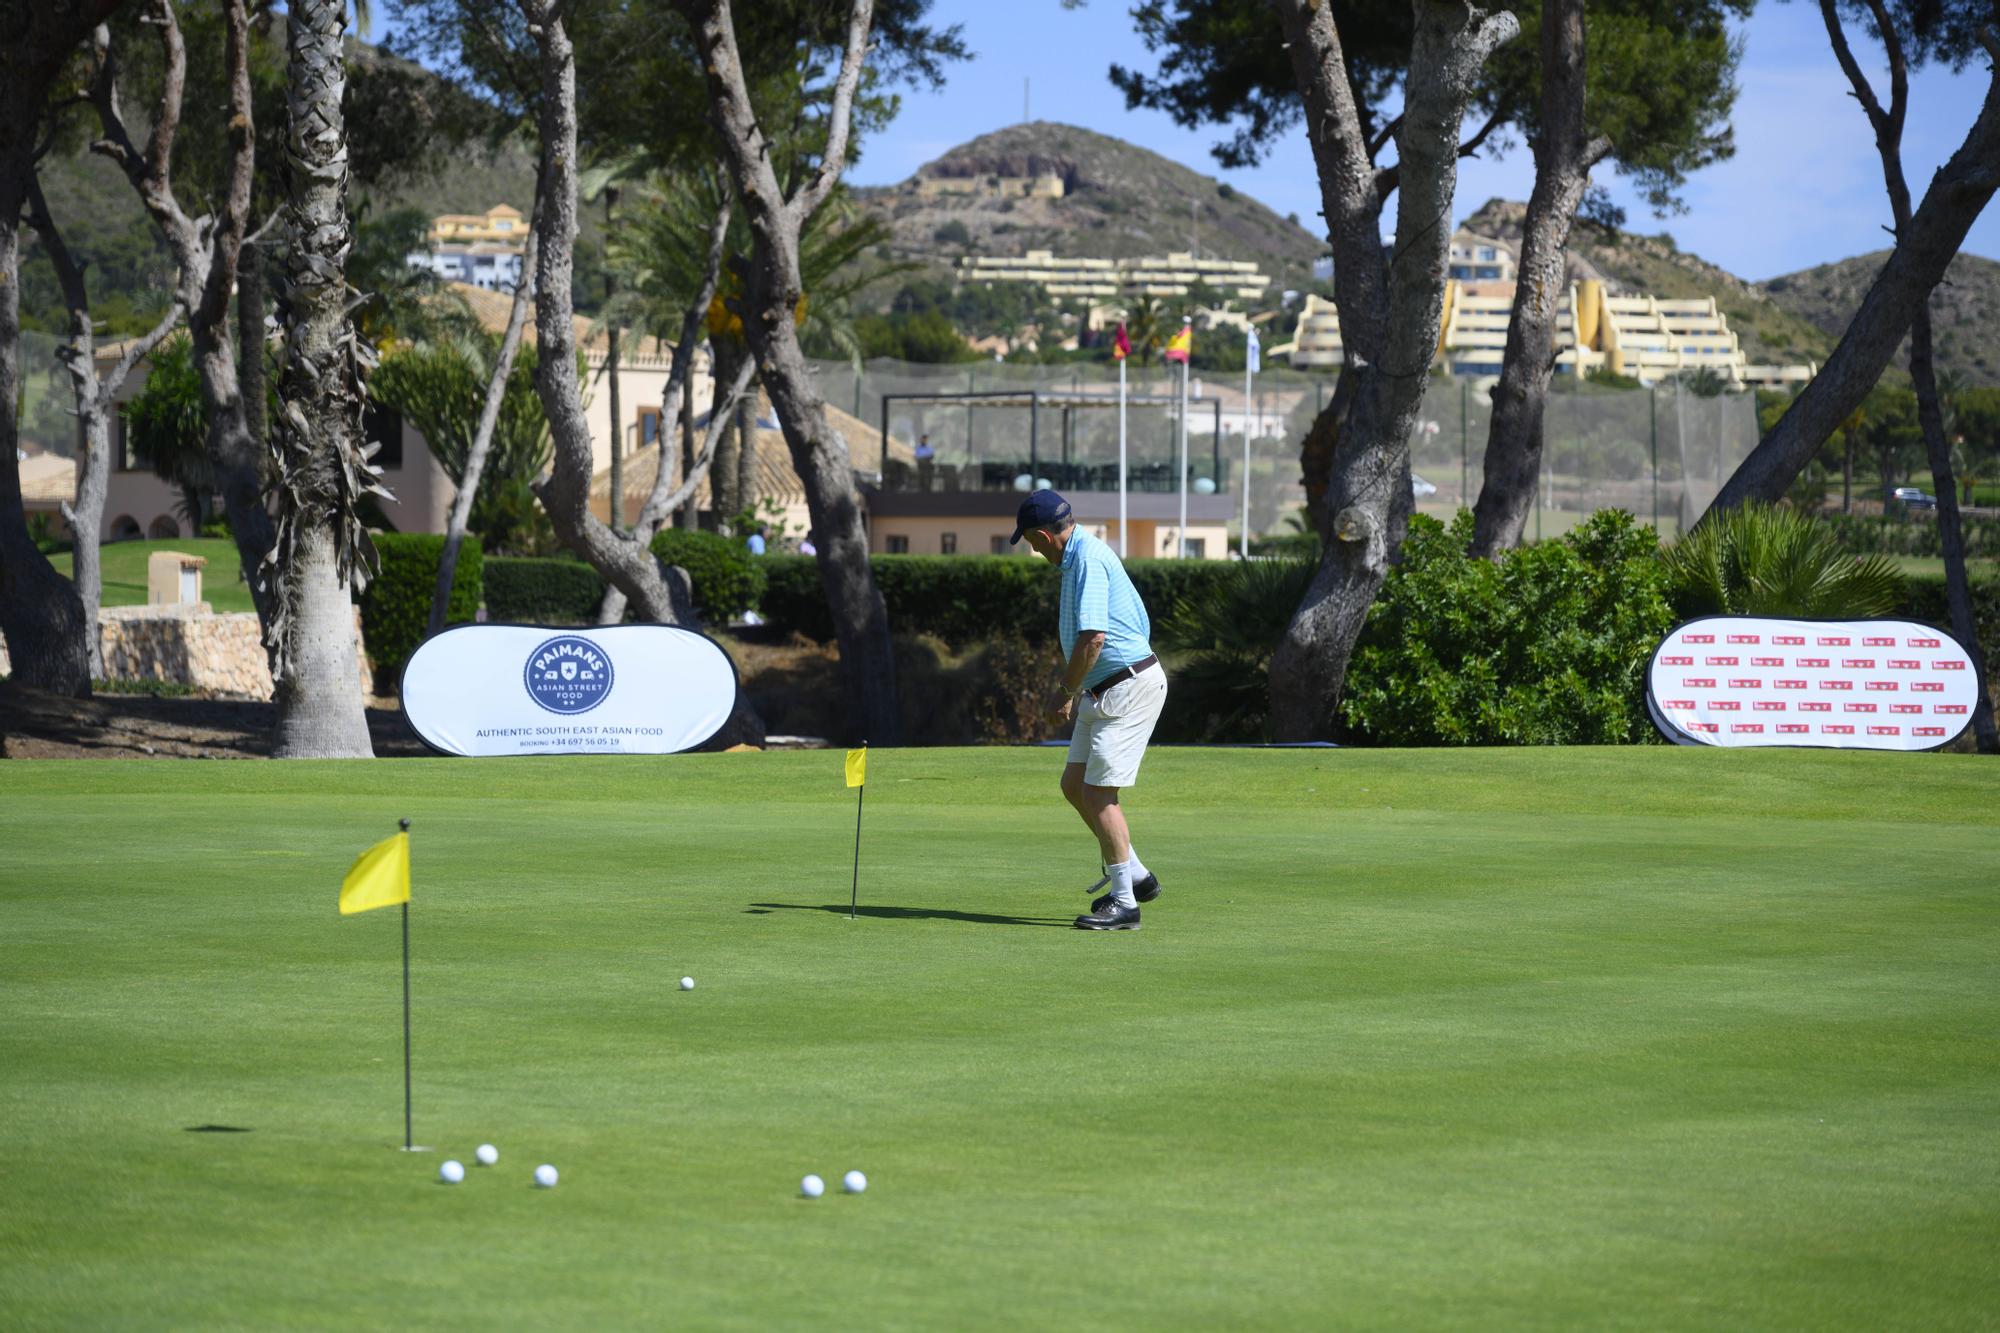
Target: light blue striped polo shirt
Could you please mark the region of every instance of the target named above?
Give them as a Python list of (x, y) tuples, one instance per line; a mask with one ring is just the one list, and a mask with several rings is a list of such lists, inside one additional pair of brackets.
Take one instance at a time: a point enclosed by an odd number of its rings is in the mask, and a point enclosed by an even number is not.
[(1065, 662), (1071, 657), (1079, 632), (1097, 630), (1107, 635), (1103, 650), (1083, 684), (1089, 689), (1116, 672), (1151, 656), (1149, 617), (1142, 600), (1118, 558), (1107, 544), (1078, 527), (1073, 528), (1061, 560), (1060, 640)]

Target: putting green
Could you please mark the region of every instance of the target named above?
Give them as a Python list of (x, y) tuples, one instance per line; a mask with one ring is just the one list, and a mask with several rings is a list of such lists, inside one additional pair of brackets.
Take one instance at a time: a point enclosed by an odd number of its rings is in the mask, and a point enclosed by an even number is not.
[[(1167, 886), (1136, 935), (1070, 931), (1096, 858), (1054, 787), (1060, 755), (1040, 750), (880, 751), (871, 757), (859, 921), (845, 920), (854, 814), (837, 753), (321, 764), (0, 764), (0, 1200), (0, 1326), (599, 1326), (1980, 1328), (2000, 1306), (2000, 769), (1976, 758), (1649, 749), (1155, 753), (1128, 804), (1140, 851)], [(416, 1137), (440, 1152), (402, 1155), (398, 912), (336, 917), (336, 884), (354, 854), (413, 819)], [(867, 1194), (799, 1200), (801, 1175), (866, 1171)], [(432, 1183), (444, 1156), (469, 1163), (462, 1186)], [(556, 1191), (530, 1187), (538, 1162), (561, 1168)], [(501, 1149), (497, 1168), (469, 1165), (483, 1141)]]

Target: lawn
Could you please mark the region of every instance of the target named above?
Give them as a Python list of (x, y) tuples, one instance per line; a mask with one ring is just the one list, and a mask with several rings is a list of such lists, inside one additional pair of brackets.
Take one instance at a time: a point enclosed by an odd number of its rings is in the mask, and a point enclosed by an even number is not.
[[(255, 610), (249, 586), (242, 581), (238, 552), (232, 540), (225, 538), (191, 538), (187, 539), (131, 541), (101, 545), (102, 606), (143, 605), (147, 600), (147, 561), (152, 552), (169, 550), (207, 558), (203, 572), (203, 598), (218, 612), (245, 612)], [(72, 555), (66, 550), (50, 557), (56, 571), (66, 577), (73, 577)]]
[[(1038, 750), (878, 751), (870, 763), (859, 921), (845, 920), (855, 808), (836, 753), (317, 764), (120, 762), (0, 765), (0, 1125), (0, 1327), (1001, 1327), (1982, 1328), (2000, 1301), (2000, 770), (1975, 757), (1633, 749), (1155, 753), (1128, 804), (1140, 851), (1167, 888), (1133, 935), (1070, 931), (1095, 859), (1055, 792), (1055, 754)], [(335, 916), (338, 877), (399, 815), (413, 818), (416, 1138), (441, 1152), (401, 1155), (398, 912)], [(491, 1140), (503, 1157), (454, 1188), (431, 1183), (439, 1161)], [(799, 1177), (868, 1172), (864, 1196), (798, 1199)], [(554, 1192), (529, 1186), (537, 1162), (561, 1168)]]

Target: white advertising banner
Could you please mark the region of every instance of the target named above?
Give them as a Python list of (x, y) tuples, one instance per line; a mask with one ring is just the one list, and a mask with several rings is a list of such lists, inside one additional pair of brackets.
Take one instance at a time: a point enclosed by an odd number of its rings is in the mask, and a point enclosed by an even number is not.
[(1647, 702), (1657, 728), (1673, 742), (1727, 747), (1800, 746), (1917, 751), (1945, 746), (1968, 726), (1979, 679), (1969, 656), (1955, 638), (1930, 626), (1896, 620), (1816, 621), (1711, 616), (1675, 627), (1654, 653), (1647, 672)]
[(467, 756), (600, 753), (667, 754), (697, 747), (723, 727), (734, 709), (738, 681), (731, 661), (717, 643), (694, 631), (654, 624), (572, 628), (489, 624), (455, 626), (421, 643), (404, 668), (401, 695), (405, 715), (423, 742), (444, 753)]

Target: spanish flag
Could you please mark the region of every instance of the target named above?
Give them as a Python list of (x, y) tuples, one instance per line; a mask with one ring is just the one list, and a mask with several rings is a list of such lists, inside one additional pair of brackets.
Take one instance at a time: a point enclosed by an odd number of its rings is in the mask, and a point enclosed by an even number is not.
[(1112, 358), (1116, 361), (1123, 361), (1128, 358), (1131, 352), (1131, 346), (1126, 327), (1124, 323), (1120, 322), (1115, 332), (1112, 347)]
[(850, 788), (865, 786), (867, 751), (865, 747), (847, 750), (845, 760), (845, 785)]
[(1163, 353), (1164, 360), (1188, 363), (1191, 357), (1192, 345), (1191, 322), (1184, 325), (1183, 329), (1169, 340)]
[(339, 901), (339, 913), (345, 915), (408, 902), (410, 898), (409, 838), (407, 832), (400, 832), (364, 851), (356, 860), (343, 880)]

